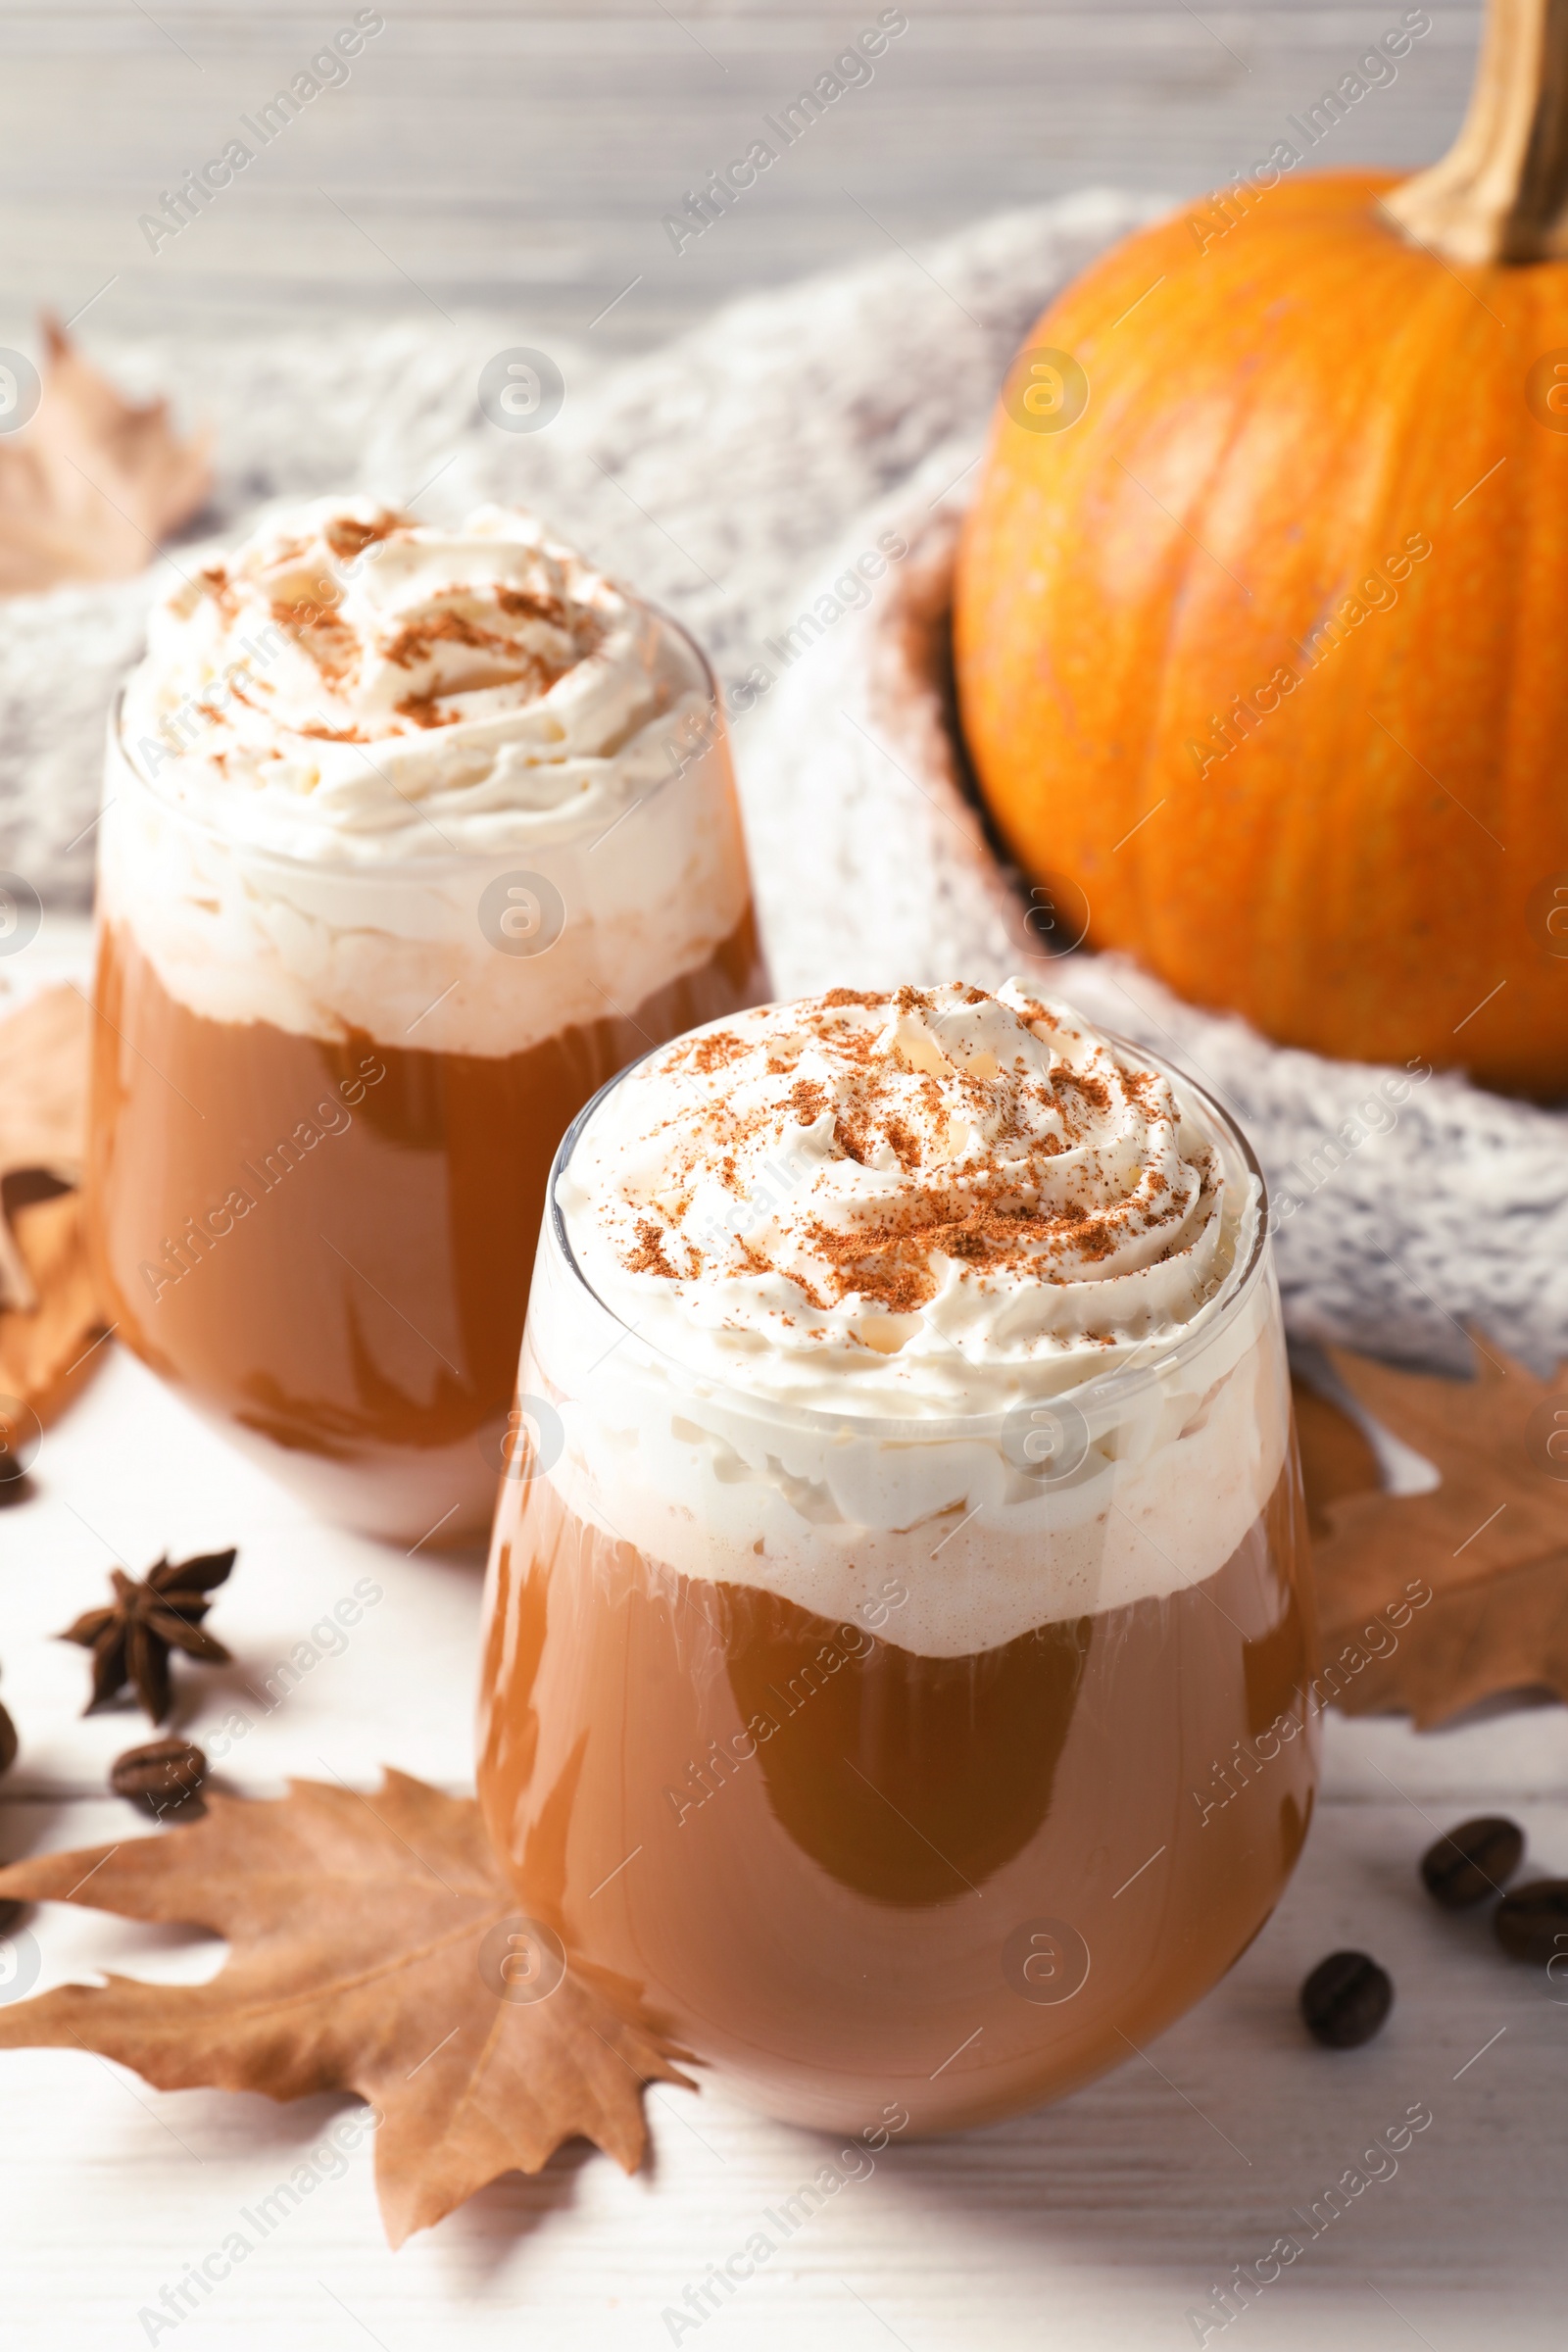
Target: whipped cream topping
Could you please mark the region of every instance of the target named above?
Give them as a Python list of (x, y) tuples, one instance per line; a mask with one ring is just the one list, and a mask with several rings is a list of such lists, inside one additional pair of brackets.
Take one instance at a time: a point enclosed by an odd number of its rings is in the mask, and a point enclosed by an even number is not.
[(573, 1555), (615, 1592), (633, 1548), (656, 1587), (667, 1576), (756, 1588), (926, 1656), (972, 1656), (1046, 1625), (1160, 1598), (1242, 1562), (1221, 1605), (1251, 1641), (1276, 1625), (1284, 1593), (1260, 1520), (1288, 1466), (1290, 1396), (1277, 1296), (1261, 1232), (1262, 1189), (1233, 1129), (1188, 1085), (1013, 982), (994, 994), (957, 986), (826, 997), (739, 1014), (660, 1050), (615, 1082), (584, 1119), (558, 1178), (533, 1280), (519, 1387), (538, 1432), (539, 1473), (605, 1542)]
[[(331, 1041), (360, 1031), (388, 1046), (509, 1056), (619, 1011), (631, 1018), (664, 987), (708, 963), (745, 921), (751, 898), (726, 737), (701, 657), (685, 635), (520, 514), (486, 508), (456, 531), (427, 526), (368, 502), (337, 499), (275, 514), (228, 559), (215, 560), (151, 614), (148, 648), (110, 731), (99, 864), (100, 914), (133, 938), (172, 999), (213, 1021), (254, 1021)], [(493, 909), (519, 904), (541, 910), (537, 953), (513, 954)]]
[(1242, 1170), (1227, 1176), (1210, 1125), (1166, 1076), (1012, 981), (995, 994), (957, 984), (880, 995), (846, 991), (741, 1014), (655, 1053), (615, 1086), (585, 1125), (557, 1188), (576, 1262), (601, 1301), (677, 1364), (795, 1404), (882, 1416), (983, 1415), (1072, 1389), (1191, 1331), (1207, 1319), (1257, 1201)]
[(150, 613), (146, 657), (127, 684), (122, 734), (128, 754), (164, 796), (193, 808), (227, 835), (293, 857), (350, 863), (503, 851), (604, 826), (672, 766), (665, 745), (684, 714), (709, 699), (702, 663), (686, 638), (520, 513), (490, 506), (450, 530), (361, 499), (327, 499), (272, 515), (229, 557), (213, 560)]

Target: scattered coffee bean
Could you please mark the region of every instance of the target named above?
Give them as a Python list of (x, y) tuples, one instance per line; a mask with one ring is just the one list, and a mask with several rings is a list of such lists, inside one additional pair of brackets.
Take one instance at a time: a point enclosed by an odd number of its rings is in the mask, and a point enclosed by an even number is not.
[(1482, 1817), (1462, 1823), (1435, 1842), (1421, 1858), (1420, 1873), (1427, 1890), (1442, 1907), (1452, 1909), (1468, 1908), (1498, 1892), (1519, 1866), (1524, 1850), (1524, 1835), (1515, 1824), (1503, 1817)]
[(0, 1939), (9, 1937), (29, 1907), (24, 1902), (14, 1899), (2, 1899), (0, 1903)]
[(1568, 1880), (1544, 1879), (1530, 1883), (1505, 1894), (1494, 1915), (1494, 1928), (1500, 1945), (1511, 1957), (1539, 1965), (1546, 1965), (1557, 1955), (1568, 1952)]
[(1368, 1955), (1350, 1950), (1330, 1954), (1311, 1971), (1300, 1987), (1299, 2006), (1306, 2028), (1319, 2042), (1334, 2048), (1355, 2047), (1371, 2039), (1380, 2031), (1393, 2006), (1394, 1990), (1390, 1976)]
[(202, 1750), (188, 1741), (169, 1737), (123, 1752), (112, 1765), (108, 1783), (114, 1793), (144, 1805), (157, 1818), (178, 1808), (183, 1808), (185, 1817), (200, 1809), (199, 1794), (207, 1775), (207, 1760)]

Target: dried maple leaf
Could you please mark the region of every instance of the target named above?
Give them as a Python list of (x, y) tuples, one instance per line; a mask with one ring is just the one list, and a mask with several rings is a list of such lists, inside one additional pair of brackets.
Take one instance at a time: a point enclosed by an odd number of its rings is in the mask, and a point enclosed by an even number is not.
[(476, 1806), (389, 1769), (374, 1799), (319, 1783), (294, 1782), (283, 1800), (250, 1800), (210, 1793), (205, 1821), (115, 1846), (28, 1860), (0, 1871), (0, 1898), (75, 1900), (145, 1921), (203, 1925), (228, 1939), (231, 1956), (211, 1984), (164, 1986), (112, 1976), (102, 1987), (71, 1985), (0, 2010), (0, 2047), (80, 2046), (129, 2066), (159, 2088), (215, 2086), (260, 2091), (281, 2101), (326, 2090), (355, 2091), (379, 2112), (375, 2176), (385, 2229), (394, 2247), (508, 2170), (537, 2171), (561, 2142), (581, 2133), (634, 2171), (644, 2151), (643, 2083), (685, 2080), (644, 2034), (622, 2022), (569, 1967), (546, 1999), (507, 1998), (500, 1969), (485, 1959), (517, 1921), (516, 1901), (490, 1850)]
[(0, 1023), (0, 1500), (18, 1492), (14, 1464), (26, 1459), (26, 1443), (103, 1361), (91, 1343), (104, 1322), (86, 1250), (80, 1196), (69, 1190), (80, 1177), (85, 1117), (88, 1008), (80, 994), (68, 986), (44, 990)]
[(41, 396), (33, 418), (0, 445), (0, 595), (44, 589), (65, 580), (123, 578), (142, 570), (166, 534), (189, 518), (202, 505), (211, 483), (207, 436), (181, 442), (171, 428), (167, 402), (130, 403), (84, 361), (53, 318), (42, 321), (47, 355)]
[(40, 1426), (51, 1420), (97, 1370), (104, 1353), (93, 1344), (105, 1327), (88, 1255), (81, 1195), (72, 1192), (19, 1208), (11, 1221), (18, 1250), (38, 1297), (35, 1308), (0, 1311), (0, 1456), (27, 1457), (24, 1440), (36, 1434), (28, 1415)]
[[(1325, 1660), (1358, 1658), (1335, 1702), (1349, 1714), (1403, 1709), (1424, 1729), (1487, 1698), (1537, 1688), (1568, 1700), (1568, 1365), (1545, 1384), (1489, 1344), (1477, 1347), (1475, 1378), (1459, 1381), (1407, 1372), (1349, 1351), (1330, 1351), (1330, 1360), (1360, 1405), (1384, 1428), (1435, 1465), (1442, 1482), (1429, 1494), (1392, 1494), (1377, 1490), (1375, 1457), (1364, 1438), (1319, 1398), (1299, 1411)], [(1384, 1655), (1370, 1654), (1363, 1631), (1412, 1581), (1431, 1588)]]
[(92, 1650), (92, 1690), (84, 1714), (110, 1702), (129, 1682), (151, 1720), (162, 1723), (171, 1710), (170, 1651), (174, 1647), (200, 1663), (231, 1663), (229, 1651), (202, 1627), (212, 1588), (226, 1581), (237, 1553), (231, 1547), (221, 1553), (194, 1556), (177, 1564), (162, 1558), (143, 1580), (131, 1579), (119, 1565), (110, 1570), (115, 1601), (83, 1613), (58, 1637)]
[[(88, 1053), (88, 1007), (82, 994), (67, 985), (45, 989), (0, 1022), (0, 1181), (40, 1172), (61, 1187), (79, 1183), (83, 1159)], [(38, 1303), (36, 1289), (4, 1220), (0, 1218), (0, 1304), (32, 1308)]]
[(1294, 1408), (1310, 1532), (1315, 1540), (1324, 1541), (1334, 1533), (1327, 1506), (1344, 1495), (1380, 1491), (1379, 1464), (1371, 1444), (1362, 1431), (1324, 1396), (1298, 1377), (1293, 1380)]

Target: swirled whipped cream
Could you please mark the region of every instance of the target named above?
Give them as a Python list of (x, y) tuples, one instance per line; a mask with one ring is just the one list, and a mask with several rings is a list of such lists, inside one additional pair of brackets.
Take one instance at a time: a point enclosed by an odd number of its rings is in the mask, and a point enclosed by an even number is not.
[(781, 1401), (882, 1416), (983, 1415), (1070, 1389), (1191, 1332), (1212, 1314), (1250, 1198), (1225, 1170), (1210, 1127), (1168, 1078), (1012, 981), (995, 994), (958, 984), (881, 995), (839, 990), (800, 1004), (762, 1007), (702, 1030), (651, 1055), (615, 1087), (584, 1128), (557, 1194), (576, 1261), (602, 1302), (678, 1363)]
[[(232, 556), (212, 561), (151, 613), (147, 649), (110, 732), (99, 867), (99, 908), (111, 929), (132, 935), (169, 995), (198, 1014), (222, 1022), (258, 1020), (330, 1041), (361, 1031), (387, 1045), (500, 1057), (640, 1007), (721, 954), (749, 915), (750, 894), (726, 740), (701, 657), (684, 634), (518, 512), (484, 508), (460, 528), (432, 527), (368, 501), (338, 498), (272, 514)], [(499, 926), (494, 906), (536, 909), (533, 941)]]
[(272, 516), (229, 557), (211, 561), (150, 613), (146, 657), (127, 683), (122, 731), (126, 750), (163, 794), (193, 807), (225, 833), (293, 857), (353, 863), (507, 850), (604, 826), (671, 767), (665, 746), (683, 711), (708, 700), (701, 662), (687, 641), (657, 613), (628, 597), (528, 514), (493, 506), (447, 529), (361, 499), (325, 499)]

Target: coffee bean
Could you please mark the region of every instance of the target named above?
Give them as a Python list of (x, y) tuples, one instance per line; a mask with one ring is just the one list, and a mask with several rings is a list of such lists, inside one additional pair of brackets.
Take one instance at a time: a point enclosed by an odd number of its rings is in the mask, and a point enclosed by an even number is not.
[(1442, 1907), (1452, 1909), (1467, 1908), (1499, 1891), (1518, 1867), (1524, 1853), (1524, 1835), (1515, 1824), (1503, 1817), (1482, 1817), (1462, 1823), (1435, 1842), (1421, 1858), (1420, 1873), (1427, 1890)]
[(1543, 1879), (1526, 1885), (1505, 1894), (1494, 1915), (1493, 1925), (1498, 1941), (1511, 1957), (1539, 1965), (1547, 1965), (1553, 1957), (1568, 1952), (1568, 1880)]
[(200, 1809), (199, 1794), (207, 1775), (207, 1760), (202, 1750), (188, 1741), (169, 1737), (126, 1751), (114, 1761), (108, 1781), (114, 1793), (144, 1805), (156, 1818), (183, 1806), (186, 1816)]
[(1331, 2048), (1354, 2047), (1369, 2040), (1380, 2031), (1393, 2006), (1394, 1990), (1390, 1976), (1368, 1955), (1350, 1950), (1330, 1954), (1312, 1970), (1300, 1987), (1299, 2004), (1303, 2022), (1316, 2040)]

